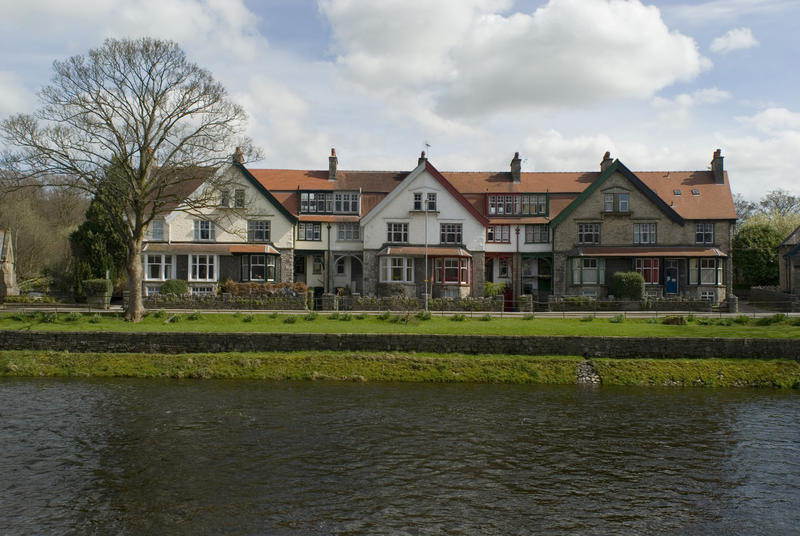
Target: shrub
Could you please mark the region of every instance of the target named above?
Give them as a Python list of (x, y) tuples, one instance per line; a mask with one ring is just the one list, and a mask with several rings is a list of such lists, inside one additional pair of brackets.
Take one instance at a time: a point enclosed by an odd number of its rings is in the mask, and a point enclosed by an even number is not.
[(331, 320), (338, 320), (339, 318), (339, 312), (337, 311), (338, 312), (333, 312), (328, 315), (328, 319)]
[(391, 317), (391, 313), (389, 311), (385, 311), (378, 315), (377, 318), (379, 320), (387, 320)]
[(662, 324), (667, 325), (686, 325), (686, 319), (682, 316), (669, 316), (662, 319)]
[(292, 315), (288, 315), (284, 320), (284, 323), (289, 324), (293, 324), (297, 321), (296, 316)]
[(355, 318), (359, 320), (363, 320), (367, 318), (367, 314), (365, 312), (361, 312), (361, 313), (355, 316)]
[(73, 322), (78, 320), (82, 317), (81, 313), (75, 312), (71, 312), (64, 317), (64, 320), (69, 322)]
[(159, 309), (159, 310), (154, 313), (153, 312), (153, 317), (157, 319), (160, 319), (165, 317), (166, 315), (166, 311), (163, 309)]
[(466, 320), (466, 316), (463, 314), (459, 313), (452, 316), (450, 318), (451, 321), (462, 321)]
[(16, 296), (7, 296), (1, 300), (8, 304), (19, 303), (23, 304), (28, 303), (54, 303), (57, 301), (53, 298), (48, 296), (39, 296), (20, 295)]
[(279, 316), (277, 312), (274, 312), (269, 315), (271, 317), (269, 318), (275, 319)]
[(485, 315), (483, 315), (480, 319), (480, 321), (491, 321), (492, 319), (491, 315), (487, 314)]
[(621, 314), (617, 314), (609, 320), (612, 323), (620, 323), (624, 322), (625, 318), (625, 315)]
[(201, 319), (202, 314), (197, 311), (195, 311), (190, 314), (187, 317), (188, 320), (192, 320), (192, 321)]
[(264, 297), (296, 296), (300, 295), (305, 296), (308, 290), (306, 284), (301, 282), (295, 283), (284, 282), (280, 283), (235, 282), (229, 279), (222, 283), (221, 287), (223, 292), (233, 296)]
[(167, 323), (176, 323), (180, 321), (181, 317), (179, 314), (175, 314), (171, 316), (164, 322)]
[(112, 281), (105, 279), (91, 279), (82, 281), (82, 287), (86, 295), (89, 296), (110, 295), (112, 291)]
[(159, 290), (159, 294), (170, 296), (183, 296), (189, 293), (188, 285), (187, 281), (178, 279), (171, 279), (164, 282)]
[(304, 316), (304, 320), (309, 321), (314, 321), (317, 317), (317, 313), (313, 311), (311, 311)]
[(44, 323), (55, 323), (58, 319), (58, 313), (56, 312), (50, 312), (48, 313), (42, 313), (40, 317), (40, 321)]
[(733, 320), (733, 322), (738, 323), (736, 324), (746, 325), (750, 322), (750, 318), (748, 316), (744, 315), (737, 315)]
[(252, 314), (248, 314), (243, 317), (243, 322), (247, 322), (248, 323), (252, 322), (255, 318), (256, 317)]
[(523, 320), (532, 320), (535, 318), (534, 314), (530, 313), (523, 315)]
[(97, 314), (95, 314), (89, 318), (89, 322), (95, 324), (100, 322), (102, 318), (101, 315), (96, 313)]
[(417, 313), (416, 318), (423, 321), (430, 320), (431, 318), (431, 312), (422, 310)]
[(587, 316), (583, 316), (580, 320), (582, 322), (590, 322), (594, 320), (594, 316), (590, 315), (585, 315)]
[(349, 313), (344, 313), (339, 316), (339, 320), (342, 321), (349, 321), (353, 318), (352, 317)]
[(640, 300), (644, 297), (645, 287), (644, 277), (639, 272), (617, 272), (613, 274), (612, 285), (613, 292), (616, 297), (621, 299)]
[(499, 295), (503, 293), (505, 289), (505, 283), (499, 282), (490, 282), (488, 281), (484, 283), (484, 297), (493, 297)]

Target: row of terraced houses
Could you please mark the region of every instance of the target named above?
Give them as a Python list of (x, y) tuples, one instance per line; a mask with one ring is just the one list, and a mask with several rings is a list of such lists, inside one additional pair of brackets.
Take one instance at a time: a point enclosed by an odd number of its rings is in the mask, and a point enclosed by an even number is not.
[(326, 170), (250, 169), (242, 163), (241, 152), (234, 155), (229, 166), (221, 170), (234, 186), (218, 193), (218, 206), (208, 210), (206, 219), (176, 209), (150, 225), (143, 257), (145, 294), (157, 293), (163, 281), (174, 278), (187, 280), (194, 294), (214, 293), (222, 280), (304, 282), (317, 294), (342, 290), (378, 297), (401, 289), (409, 296), (455, 297), (484, 296), (485, 282), (504, 283), (509, 301), (528, 294), (541, 301), (569, 296), (606, 297), (613, 293), (609, 284), (615, 272), (637, 271), (643, 275), (648, 296), (698, 298), (720, 303), (731, 293), (731, 242), (736, 213), (720, 149), (715, 151), (709, 169), (697, 171), (634, 172), (606, 153), (598, 170), (583, 172), (522, 172), (520, 154), (515, 154), (507, 171), (487, 172), (440, 171), (422, 154), (412, 171), (341, 171), (333, 149)]

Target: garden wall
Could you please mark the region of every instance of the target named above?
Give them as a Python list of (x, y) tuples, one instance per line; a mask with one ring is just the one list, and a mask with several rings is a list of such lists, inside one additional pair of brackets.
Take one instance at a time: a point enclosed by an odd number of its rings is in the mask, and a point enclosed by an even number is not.
[(393, 351), (478, 354), (579, 355), (590, 357), (634, 358), (703, 358), (716, 357), (760, 359), (788, 359), (800, 361), (800, 343), (796, 340), (778, 339), (670, 338), (566, 337), (390, 334), (224, 333), (165, 333), (39, 332), (0, 331), (0, 350), (52, 350), (78, 352), (185, 353), (220, 352), (335, 350), (389, 352)]

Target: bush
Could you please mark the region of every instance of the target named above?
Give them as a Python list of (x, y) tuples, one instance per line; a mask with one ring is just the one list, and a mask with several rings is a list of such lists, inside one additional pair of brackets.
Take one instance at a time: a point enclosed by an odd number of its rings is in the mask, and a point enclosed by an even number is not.
[(101, 315), (97, 314), (95, 314), (89, 318), (89, 322), (94, 324), (99, 323), (102, 319)]
[(391, 313), (389, 311), (385, 311), (378, 315), (377, 318), (379, 320), (387, 320), (391, 317)]
[(523, 320), (532, 320), (535, 318), (534, 314), (530, 313), (523, 315)]
[(313, 311), (311, 311), (304, 316), (304, 320), (309, 321), (314, 321), (317, 317), (317, 313)]
[(192, 321), (201, 319), (202, 314), (197, 311), (195, 311), (190, 314), (187, 317), (188, 320), (192, 320)]
[(292, 315), (288, 315), (284, 320), (284, 323), (289, 324), (293, 324), (297, 321), (296, 316)]
[(482, 321), (491, 321), (492, 319), (491, 315), (487, 314), (485, 315), (484, 315), (479, 319)]
[(352, 317), (349, 313), (344, 313), (339, 316), (339, 320), (342, 321), (349, 321), (353, 318)]
[(288, 297), (305, 296), (308, 290), (306, 284), (301, 282), (295, 283), (284, 282), (280, 283), (235, 282), (229, 279), (222, 283), (222, 291), (237, 297)]
[(171, 279), (164, 282), (159, 290), (159, 294), (170, 296), (183, 296), (189, 293), (188, 285), (187, 281), (178, 279)]
[(620, 323), (624, 322), (625, 318), (625, 315), (621, 314), (617, 314), (609, 320), (612, 323)]
[(462, 321), (466, 320), (466, 316), (463, 314), (459, 314), (461, 313), (451, 316), (450, 319), (452, 321)]
[(590, 315), (588, 315), (583, 317), (579, 320), (582, 322), (590, 322), (594, 320), (594, 316)]
[(154, 313), (153, 312), (153, 317), (157, 319), (160, 319), (165, 317), (166, 315), (166, 311), (163, 309), (159, 309), (159, 310)]
[(248, 314), (243, 317), (243, 322), (246, 322), (249, 323), (254, 321), (255, 317), (253, 314)]
[(81, 313), (75, 312), (71, 312), (64, 317), (64, 320), (69, 322), (73, 322), (78, 320), (82, 317)]
[(417, 313), (416, 318), (423, 321), (430, 320), (431, 318), (431, 312), (422, 310)]
[(743, 315), (737, 315), (732, 321), (738, 324), (745, 325), (749, 324), (750, 320), (749, 316)]
[(612, 285), (613, 292), (616, 297), (621, 299), (640, 300), (644, 297), (645, 289), (644, 277), (639, 272), (617, 272), (613, 274)]
[(493, 297), (501, 294), (505, 291), (506, 284), (501, 282), (496, 283), (488, 281), (484, 283), (484, 297)]
[(105, 279), (91, 279), (82, 281), (82, 286), (84, 293), (88, 296), (93, 296), (110, 295), (112, 292), (112, 281)]
[(662, 324), (667, 325), (686, 325), (686, 319), (682, 316), (669, 316), (662, 319)]

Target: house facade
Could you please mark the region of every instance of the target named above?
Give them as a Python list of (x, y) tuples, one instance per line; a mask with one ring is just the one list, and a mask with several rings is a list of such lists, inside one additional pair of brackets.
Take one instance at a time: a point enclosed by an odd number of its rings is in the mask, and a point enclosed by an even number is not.
[(779, 276), (780, 287), (782, 291), (792, 294), (800, 295), (800, 227), (798, 227), (782, 242), (778, 248)]
[(607, 153), (596, 172), (522, 172), (520, 155), (515, 153), (507, 172), (441, 172), (422, 154), (411, 171), (352, 171), (339, 169), (337, 154), (332, 149), (327, 170), (248, 169), (236, 161), (219, 173), (228, 173), (237, 186), (230, 192), (221, 192), (219, 204), (200, 217), (175, 210), (156, 223), (145, 249), (146, 290), (157, 293), (159, 282), (174, 277), (188, 279), (193, 292), (211, 292), (220, 281), (303, 281), (317, 294), (342, 290), (368, 295), (405, 294), (409, 296), (456, 297), (483, 296), (485, 283), (503, 284), (509, 303), (525, 294), (541, 301), (569, 296), (612, 297), (611, 281), (615, 272), (637, 271), (644, 276), (648, 296), (698, 298), (720, 303), (730, 295), (732, 229), (737, 217), (720, 150), (715, 151), (709, 171), (634, 172)]

